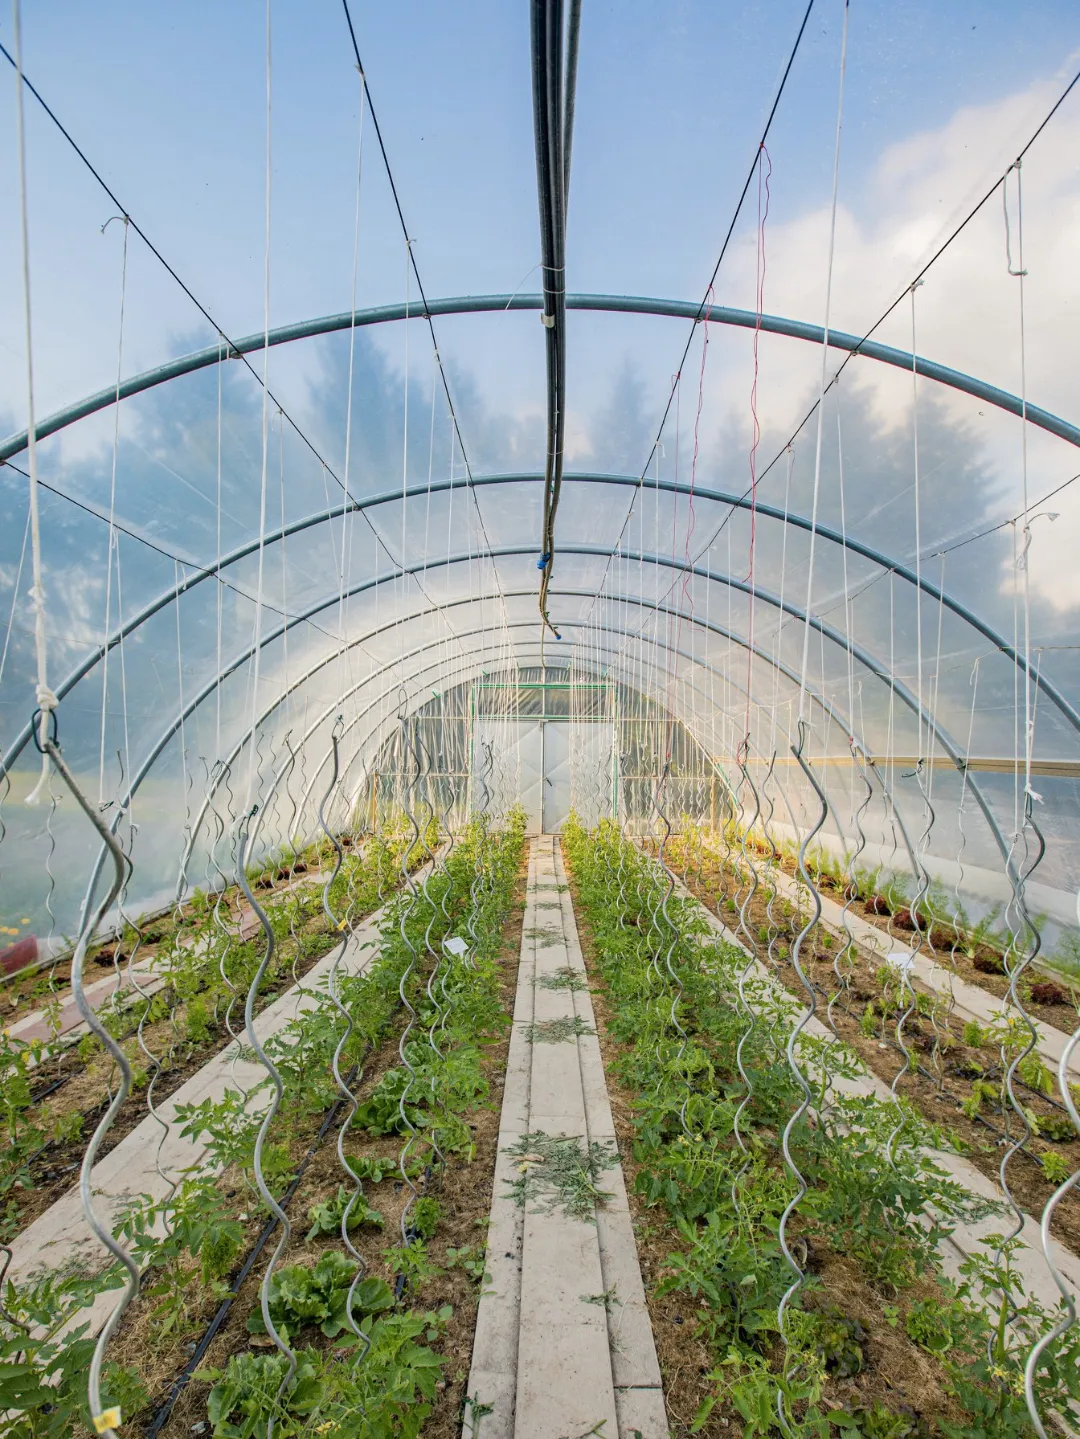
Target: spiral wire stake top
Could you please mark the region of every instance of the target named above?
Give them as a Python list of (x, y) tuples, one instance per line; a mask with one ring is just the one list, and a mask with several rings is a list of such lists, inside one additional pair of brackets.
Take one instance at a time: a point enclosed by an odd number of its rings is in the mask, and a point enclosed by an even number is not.
[[(821, 899), (806, 866), (806, 856), (810, 842), (823, 827), (828, 813), (826, 795), (804, 755), (809, 726), (801, 718), (798, 722), (798, 741), (791, 752), (818, 797), (820, 809), (816, 822), (803, 838), (798, 851), (798, 867), (803, 881), (810, 893), (812, 912), (795, 940), (792, 952), (792, 962), (808, 997), (807, 1007), (789, 1033), (786, 1049), (787, 1064), (802, 1094), (802, 1099), (786, 1123), (782, 1137), (782, 1149), (785, 1165), (796, 1186), (796, 1192), (784, 1210), (779, 1223), (778, 1239), (783, 1255), (795, 1277), (782, 1297), (777, 1309), (777, 1322), (785, 1352), (785, 1374), (790, 1360), (790, 1347), (785, 1320), (788, 1307), (804, 1283), (804, 1271), (795, 1259), (787, 1240), (787, 1227), (791, 1217), (807, 1192), (808, 1186), (792, 1155), (791, 1140), (795, 1128), (812, 1103), (811, 1090), (797, 1060), (796, 1047), (803, 1031), (816, 1014), (815, 991), (804, 973), (800, 960), (803, 944), (819, 922), (821, 911)], [(793, 1429), (787, 1414), (783, 1388), (778, 1384), (776, 1400), (778, 1422), (785, 1435), (792, 1435)]]
[(930, 887), (929, 875), (921, 856), (926, 850), (935, 821), (935, 814), (924, 779), (925, 762), (920, 757), (916, 764), (915, 774), (923, 797), (926, 815), (926, 825), (914, 855), (917, 889), (908, 911), (914, 926), (914, 937), (910, 945), (910, 958), (901, 963), (898, 969), (902, 996), (906, 1005), (898, 1017), (895, 1032), (896, 1043), (903, 1057), (903, 1062), (890, 1087), (891, 1097), (897, 1111), (897, 1122), (887, 1141), (886, 1154), (889, 1164), (895, 1166), (897, 1142), (904, 1128), (905, 1117), (899, 1094), (900, 1083), (912, 1070), (911, 1053), (905, 1042), (904, 1030), (907, 1022), (917, 1007), (917, 998), (909, 978), (909, 969), (922, 948), (923, 932), (920, 917), (920, 911)]
[(773, 908), (777, 895), (777, 888), (775, 876), (776, 868), (781, 856), (771, 829), (776, 803), (769, 788), (770, 782), (774, 777), (776, 754), (775, 749), (771, 754), (768, 768), (761, 789), (762, 799), (768, 802), (768, 812), (762, 815), (762, 830), (769, 848), (765, 872), (767, 933), (767, 958), (775, 970), (779, 962), (775, 949), (780, 931)]
[[(657, 923), (664, 955), (664, 966), (675, 990), (670, 1009), (669, 1021), (681, 1040), (674, 1061), (676, 1066), (681, 1065), (688, 1045), (688, 1036), (679, 1018), (679, 1009), (683, 998), (684, 986), (672, 963), (672, 959), (682, 940), (682, 931), (677, 918), (670, 913), (669, 907), (675, 888), (675, 878), (665, 865), (665, 848), (672, 833), (672, 827), (664, 807), (669, 765), (665, 762), (654, 795), (654, 807), (664, 830), (658, 851), (659, 877), (664, 884), (664, 893), (658, 911), (663, 921), (663, 928)], [(692, 1090), (687, 1076), (686, 1090), (679, 1112), (680, 1123), (687, 1137), (693, 1134), (686, 1117)], [(662, 979), (657, 962), (656, 967), (658, 976)]]
[[(1009, 966), (1008, 1006), (1015, 1009), (1027, 1030), (1027, 1044), (1013, 1055), (1005, 1076), (1005, 1089), (1012, 1109), (1020, 1121), (1021, 1129), (1019, 1138), (1012, 1142), (1003, 1155), (999, 1169), (999, 1183), (1014, 1213), (1014, 1227), (995, 1254), (998, 1262), (1007, 1243), (1023, 1232), (1024, 1215), (1011, 1190), (1008, 1173), (1009, 1165), (1018, 1152), (1025, 1151), (1033, 1132), (1025, 1107), (1021, 1104), (1015, 1091), (1015, 1081), (1019, 1068), (1037, 1048), (1038, 1032), (1025, 1006), (1020, 986), (1022, 979), (1041, 949), (1041, 935), (1026, 903), (1026, 884), (1041, 862), (1046, 850), (1045, 838), (1032, 813), (1032, 796), (1030, 788), (1025, 796), (1022, 834), (1030, 833), (1036, 838), (1034, 856), (1026, 867), (1009, 864), (1009, 876), (1013, 890), (1013, 904), (1018, 924), (1029, 931), (1030, 943), (1024, 945), (1019, 961)], [(1071, 1187), (1074, 1176), (1048, 1200), (1043, 1216), (1044, 1253), (1056, 1285), (1061, 1290), (1060, 1276), (1050, 1256), (1048, 1209), (1051, 1217), (1059, 1195)], [(1076, 1125), (1076, 1110), (1068, 1083), (1065, 1058), (1071, 1051), (1076, 1039), (1075, 1034), (1065, 1049), (1060, 1070), (1062, 1096), (1072, 1122)], [(1028, 1381), (1025, 1371), (1025, 1389)]]
[[(873, 798), (873, 789), (858, 741), (853, 736), (849, 738), (849, 750), (865, 790), (860, 805), (853, 807), (852, 820), (856, 833), (857, 842), (853, 850), (849, 851), (846, 873), (845, 901), (842, 912), (842, 920), (847, 944), (835, 955), (833, 967), (838, 987), (828, 1001), (827, 1012), (831, 1028), (836, 1029), (831, 1015), (834, 1007), (843, 997), (842, 1008), (851, 1015), (849, 1002), (851, 973), (856, 959), (857, 949), (855, 936), (851, 926), (850, 912), (857, 895), (857, 864), (866, 847), (867, 841), (862, 820)], [(845, 966), (841, 969), (841, 960), (845, 960)]]
[(42, 747), (81, 809), (89, 818), (113, 862), (114, 878), (102, 900), (93, 906), (93, 884), (84, 899), (80, 926), (71, 964), (71, 988), (81, 1018), (110, 1055), (121, 1075), (120, 1085), (87, 1145), (80, 1169), (79, 1184), (81, 1205), (87, 1224), (103, 1247), (120, 1263), (128, 1275), (125, 1290), (98, 1337), (89, 1366), (88, 1393), (90, 1410), (96, 1433), (115, 1439), (115, 1427), (122, 1422), (119, 1407), (102, 1410), (101, 1379), (105, 1352), (139, 1287), (139, 1269), (131, 1254), (120, 1245), (98, 1217), (92, 1201), (92, 1171), (101, 1145), (131, 1090), (132, 1074), (126, 1055), (98, 1017), (86, 997), (83, 972), (88, 945), (129, 878), (132, 866), (115, 836), (104, 823), (102, 817), (84, 796), (53, 738), (47, 736)]
[(409, 1076), (399, 1098), (399, 1118), (408, 1135), (399, 1157), (399, 1171), (410, 1192), (400, 1216), (400, 1229), (403, 1247), (409, 1244), (408, 1216), (420, 1194), (408, 1173), (408, 1159), (417, 1131), (408, 1114), (407, 1100), (417, 1074), (408, 1054), (408, 1042), (416, 1017), (416, 1012), (408, 997), (407, 988), (417, 963), (418, 953), (408, 931), (408, 923), (420, 903), (420, 895), (409, 869), (409, 860), (414, 847), (420, 843), (420, 829), (414, 813), (415, 790), (420, 778), (421, 762), (409, 718), (402, 716), (403, 747), (409, 760), (403, 800), (407, 825), (412, 834), (411, 840), (407, 837), (402, 851), (401, 875), (408, 894), (399, 911), (399, 935), (410, 957), (399, 981), (399, 997), (408, 1017), (399, 1040), (399, 1057)]
[[(154, 1102), (154, 1092), (163, 1070), (162, 1060), (150, 1048), (145, 1039), (145, 1026), (150, 1013), (151, 996), (140, 984), (135, 964), (136, 957), (145, 937), (141, 925), (126, 914), (124, 907), (125, 895), (132, 868), (129, 856), (128, 875), (117, 899), (117, 911), (122, 924), (131, 928), (135, 935), (135, 941), (127, 957), (126, 974), (127, 980), (143, 1003), (136, 1032), (137, 1043), (149, 1063), (150, 1075), (146, 1092), (146, 1103), (149, 1114), (161, 1130), (154, 1156), (155, 1170), (168, 1192), (161, 1206), (162, 1221), (167, 1232), (173, 1232), (168, 1207), (180, 1185), (180, 1179), (171, 1179), (162, 1167), (161, 1154), (173, 1125), (162, 1117)], [(175, 1014), (179, 998), (173, 988), (170, 1013), (175, 1032)], [(118, 942), (114, 950), (114, 967), (117, 967)], [(115, 994), (119, 995), (119, 980)]]
[[(1055, 1191), (1044, 1207), (1040, 1227), (1040, 1236), (1045, 1261), (1062, 1299), (1062, 1316), (1054, 1326), (1037, 1341), (1028, 1357), (1024, 1372), (1024, 1395), (1029, 1415), (1040, 1439), (1050, 1439), (1038, 1410), (1034, 1388), (1036, 1376), (1043, 1353), (1077, 1323), (1076, 1296), (1066, 1283), (1052, 1255), (1051, 1227), (1056, 1210), (1061, 1201), (1080, 1181), (1080, 1168), (1076, 1169)], [(1080, 1043), (1080, 1026), (1071, 1036), (1061, 1055), (1058, 1068), (1060, 1091), (1071, 1122), (1080, 1135), (1080, 1117), (1069, 1080), (1069, 1071), (1074, 1053)]]
[(339, 716), (332, 732), (332, 772), (328, 787), (318, 807), (319, 825), (335, 850), (335, 864), (324, 881), (322, 895), (323, 909), (332, 926), (341, 936), (332, 961), (328, 981), (329, 999), (345, 1021), (345, 1027), (336, 1044), (331, 1064), (334, 1079), (342, 1098), (348, 1106), (348, 1111), (338, 1131), (337, 1154), (339, 1162), (353, 1186), (341, 1218), (341, 1236), (343, 1244), (357, 1267), (346, 1298), (345, 1323), (362, 1345), (359, 1360), (365, 1359), (370, 1348), (370, 1340), (353, 1316), (354, 1295), (368, 1268), (364, 1259), (353, 1243), (349, 1231), (349, 1221), (356, 1203), (362, 1194), (362, 1183), (345, 1154), (344, 1143), (350, 1125), (358, 1107), (358, 1100), (343, 1078), (340, 1067), (341, 1057), (354, 1029), (352, 1013), (341, 1001), (339, 969), (348, 941), (347, 922), (336, 915), (331, 903), (332, 887), (341, 870), (344, 856), (340, 842), (326, 823), (326, 807), (339, 783), (339, 741), (343, 719)]
[(755, 1096), (753, 1077), (746, 1069), (744, 1057), (746, 1044), (752, 1039), (756, 1028), (756, 1016), (746, 997), (745, 982), (756, 965), (756, 944), (747, 920), (750, 905), (758, 889), (759, 879), (756, 866), (748, 854), (747, 839), (761, 815), (760, 798), (751, 778), (747, 765), (749, 742), (747, 737), (740, 745), (737, 761), (741, 774), (740, 785), (745, 784), (753, 797), (754, 809), (748, 824), (742, 826), (741, 848), (743, 861), (750, 872), (750, 884), (740, 906), (738, 927), (746, 942), (746, 962), (740, 969), (737, 981), (738, 1002), (746, 1023), (736, 1048), (736, 1065), (746, 1090), (733, 1116), (733, 1130), (740, 1150), (746, 1158), (732, 1181), (732, 1201), (739, 1208), (738, 1190), (739, 1182), (750, 1166), (750, 1159), (741, 1131), (741, 1118)]
[[(256, 996), (274, 954), (275, 944), (272, 927), (266, 914), (253, 895), (246, 876), (248, 825), (258, 809), (257, 805), (240, 819), (237, 828), (237, 882), (262, 927), (266, 940), (266, 950), (248, 989), (245, 1002), (245, 1027), (248, 1043), (267, 1073), (274, 1090), (274, 1097), (262, 1120), (255, 1141), (253, 1164), (257, 1188), (264, 1203), (281, 1227), (281, 1234), (263, 1277), (260, 1289), (260, 1307), (264, 1325), (279, 1353), (286, 1358), (287, 1364), (276, 1395), (275, 1404), (280, 1405), (297, 1371), (297, 1356), (275, 1327), (270, 1312), (270, 1287), (275, 1269), (291, 1239), (291, 1225), (287, 1215), (267, 1186), (262, 1166), (263, 1149), (267, 1135), (282, 1103), (284, 1091), (281, 1075), (262, 1047), (254, 1025), (254, 1005)], [(275, 1415), (271, 1414), (267, 1422), (267, 1439), (273, 1439)]]
[[(425, 986), (425, 994), (436, 1015), (428, 1032), (429, 1045), (437, 1057), (442, 1057), (434, 1038), (434, 1033), (441, 1019), (446, 1023), (441, 1007), (434, 994), (434, 985), (442, 966), (442, 955), (434, 937), (434, 929), (441, 913), (447, 919), (445, 908), (434, 900), (429, 892), (429, 887), (436, 874), (445, 872), (445, 855), (441, 861), (428, 839), (429, 827), (436, 817), (436, 810), (431, 801), (430, 792), (424, 801), (428, 816), (421, 830), (420, 838), (427, 856), (425, 873), (421, 883), (421, 894), (429, 915), (424, 936), (425, 950), (433, 961)], [(429, 1142), (439, 1165), (445, 1165), (445, 1158), (438, 1144), (433, 1116)], [(433, 769), (432, 757), (418, 737), (417, 743), (429, 780)], [(436, 1075), (431, 1073), (429, 1091), (434, 1101)]]

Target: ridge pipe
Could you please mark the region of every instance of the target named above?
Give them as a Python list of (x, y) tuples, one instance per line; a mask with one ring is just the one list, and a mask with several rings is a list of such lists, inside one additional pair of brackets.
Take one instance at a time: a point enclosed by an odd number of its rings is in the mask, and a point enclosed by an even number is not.
[[(300, 518), (232, 549), (213, 566), (195, 566), (195, 573), (163, 592), (133, 615), (67, 675), (54, 692), (60, 700), (91, 671), (106, 653), (175, 599), (261, 548), (335, 519), (381, 505), (453, 490), (508, 484), (543, 483), (545, 476), (535, 472), (474, 477), (472, 481), (447, 479), (378, 493), (362, 499), (352, 499)], [(907, 566), (874, 547), (819, 522), (816, 534), (865, 558), (907, 581), (965, 621), (1031, 678), (1075, 730), (1080, 733), (1080, 714), (1037, 665), (1034, 670), (1014, 646), (976, 613)], [(565, 482), (636, 487), (642, 484), (638, 477), (595, 473), (566, 473)], [(749, 497), (696, 485), (694, 495), (708, 501), (750, 510)], [(758, 501), (756, 512), (809, 532), (814, 527), (808, 518)], [(28, 725), (18, 733), (0, 763), (0, 778), (4, 775), (31, 737)], [(689, 486), (671, 481), (649, 482), (647, 488), (675, 494), (689, 493)]]
[[(535, 294), (505, 294), (446, 298), (422, 303), (402, 303), (318, 317), (243, 337), (228, 347), (220, 338), (217, 344), (167, 362), (93, 394), (42, 419), (35, 428), (39, 441), (86, 417), (134, 395), (181, 376), (265, 348), (337, 332), (404, 320), (507, 311), (543, 311), (543, 297)], [(865, 338), (829, 328), (828, 346), (917, 374), (973, 396), (1033, 424), (1080, 448), (1080, 427), (1001, 388), (921, 356)], [(699, 302), (598, 294), (567, 294), (567, 309), (658, 316), (752, 329), (818, 344), (825, 343), (825, 328), (808, 322), (716, 305), (703, 312)], [(0, 464), (26, 449), (27, 435), (25, 429), (0, 443)]]

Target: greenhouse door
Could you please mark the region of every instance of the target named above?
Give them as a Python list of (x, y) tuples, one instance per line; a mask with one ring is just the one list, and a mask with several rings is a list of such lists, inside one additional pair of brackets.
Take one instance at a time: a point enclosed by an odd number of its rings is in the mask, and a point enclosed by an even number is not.
[(571, 788), (571, 772), (570, 727), (568, 723), (547, 721), (543, 728), (544, 773), (543, 800), (543, 832), (549, 834), (559, 833), (569, 814), (572, 805)]
[(610, 724), (573, 720), (545, 722), (544, 729), (543, 833), (559, 834), (574, 807), (584, 824), (595, 825), (599, 819), (612, 814), (612, 730)]
[[(503, 813), (518, 802), (526, 812), (526, 834), (541, 834), (543, 818), (543, 721), (536, 719), (477, 721), (473, 758), (473, 781), (474, 803)], [(483, 805), (485, 788), (487, 792), (487, 805)]]
[[(526, 813), (527, 834), (559, 834), (575, 803), (585, 822), (594, 825), (601, 816), (611, 814), (610, 779), (612, 734), (609, 724), (536, 718), (478, 723), (473, 757), (475, 802), (482, 804), (486, 788), (488, 806), (498, 812), (520, 802)], [(577, 794), (571, 782), (576, 774)], [(491, 764), (487, 759), (487, 746), (491, 751)]]

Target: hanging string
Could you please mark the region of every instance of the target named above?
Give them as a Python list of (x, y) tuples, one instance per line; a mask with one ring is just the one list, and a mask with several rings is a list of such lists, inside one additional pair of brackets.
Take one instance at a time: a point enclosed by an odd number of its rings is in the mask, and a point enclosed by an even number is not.
[(810, 620), (811, 616), (822, 453), (824, 397), (826, 391), (837, 207), (849, 11), (850, 0), (844, 0), (837, 115), (834, 155), (821, 366), (810, 535), (810, 543), (799, 700), (799, 725), (806, 720), (806, 689), (809, 653)]
[(48, 781), (49, 757), (47, 750), (51, 718), (58, 702), (48, 683), (48, 654), (46, 620), (46, 598), (43, 582), (38, 487), (38, 478), (33, 366), (31, 289), (26, 150), (23, 87), (21, 17), (20, 0), (13, 0), (13, 37), (16, 78), (16, 112), (25, 339), (27, 399), (27, 448), (29, 475), (29, 509), (33, 583), (29, 593), (34, 615), (36, 670), (36, 699), (39, 715), (39, 745), (42, 755), (42, 769), (38, 782), (26, 799), (27, 804), (36, 805)]
[(222, 440), (224, 356), (226, 352), (224, 337), (219, 335), (219, 350), (217, 366), (216, 482), (216, 550), (215, 573), (218, 577), (216, 613), (216, 672), (218, 679), (215, 689), (215, 762), (221, 759), (221, 691), (224, 588), (220, 578), (222, 555)]
[(31, 512), (28, 506), (21, 549), (12, 592), (12, 600), (5, 635), (3, 648), (0, 652), (0, 683), (2, 681), (9, 649), (21, 587), (22, 577), (31, 529)]
[[(769, 182), (772, 172), (771, 159), (763, 140), (760, 149), (757, 169), (758, 175), (756, 249), (755, 321), (753, 336), (753, 373), (750, 402), (752, 422), (752, 439), (749, 462), (750, 478), (750, 527), (748, 572), (749, 602), (747, 657), (747, 698), (745, 728), (746, 741), (749, 741), (755, 620), (755, 583), (757, 467), (757, 456), (761, 433), (758, 411), (759, 349), (764, 300), (764, 288), (766, 267), (765, 228), (769, 207)], [(763, 174), (762, 157), (769, 169)]]
[[(1031, 673), (1030, 585), (1028, 556), (1031, 540), (1031, 529), (1028, 478), (1025, 283), (1027, 272), (1024, 267), (1023, 238), (1022, 162), (1019, 157), (1004, 177), (1002, 189), (1005, 220), (1007, 261), (1008, 272), (1018, 279), (1019, 332), (1021, 383), (1021, 464), (1024, 545), (1017, 563), (1023, 574), (1022, 585), (1024, 636), (1024, 794), (1031, 796), (1031, 766), (1034, 737)], [(1018, 267), (1014, 269), (1011, 260), (1007, 198), (1008, 176), (1014, 170), (1016, 174)]]
[(271, 265), (272, 134), (272, 27), (271, 0), (265, 2), (265, 166), (264, 255), (264, 329), (261, 428), (261, 453), (259, 535), (251, 689), (251, 721), (245, 810), (250, 810), (255, 778), (255, 741), (259, 680), (262, 644), (261, 639), (263, 600), (265, 540), (268, 482), (269, 408), (270, 397), (268, 389)]
[(923, 756), (923, 673), (922, 614), (921, 610), (922, 594), (921, 562), (922, 558), (919, 459), (918, 410), (918, 377), (916, 359), (916, 290), (923, 282), (918, 280), (910, 289), (911, 316), (912, 362), (912, 414), (914, 481), (915, 568), (916, 582), (915, 600), (916, 610), (916, 638), (917, 670), (916, 682), (917, 702), (917, 739), (916, 762), (921, 763)]
[(108, 524), (105, 605), (103, 631), (101, 725), (99, 757), (99, 807), (105, 808), (105, 786), (104, 781), (107, 709), (112, 577), (114, 552), (119, 566), (119, 537), (116, 529), (115, 510), (119, 436), (120, 394), (122, 371), (129, 224), (126, 216), (114, 216), (101, 227), (103, 236), (114, 219), (120, 219), (123, 226), (123, 235), (115, 395), (113, 410), (113, 444), (112, 449)]

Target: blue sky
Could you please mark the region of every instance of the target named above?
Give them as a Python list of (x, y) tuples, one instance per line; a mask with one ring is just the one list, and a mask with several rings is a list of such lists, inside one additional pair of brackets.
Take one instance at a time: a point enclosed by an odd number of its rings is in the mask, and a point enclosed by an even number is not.
[[(250, 334), (264, 324), (265, 8), (261, 0), (159, 4), (23, 0), (26, 70), (150, 236), (229, 334)], [(699, 299), (714, 263), (805, 2), (585, 3), (569, 230), (568, 287)], [(859, 331), (894, 299), (974, 199), (1002, 174), (1080, 61), (1076, 0), (851, 0), (833, 323)], [(536, 289), (539, 256), (526, 0), (356, 4), (359, 41), (427, 291), (430, 296)], [(349, 308), (352, 289), (359, 88), (339, 0), (273, 0), (271, 325)], [(107, 200), (32, 103), (28, 109), (37, 407), (42, 414), (116, 379), (121, 233)], [(818, 0), (772, 135), (765, 309), (822, 320), (842, 13), (841, 0)], [(1080, 88), (1025, 163), (1027, 371), (1031, 398), (1076, 418), (1075, 376), (1080, 370)], [(209, 374), (126, 407), (119, 453), (120, 516), (135, 530), (205, 561), (214, 544), (215, 380)], [(687, 326), (647, 319), (573, 316), (570, 328), (570, 462), (633, 471), (656, 428)], [(543, 336), (534, 314), (440, 322), (439, 341), (485, 469), (536, 468), (543, 402)], [(981, 215), (918, 292), (919, 349), (1015, 389), (1021, 382), (1016, 280), (1007, 275), (998, 202)], [(1019, 425), (950, 397), (924, 409), (923, 547), (1019, 510)], [(864, 538), (911, 558), (910, 380), (857, 362), (844, 380), (850, 515)], [(50, 498), (44, 521), (57, 668), (65, 669), (103, 627), (103, 526)], [(0, 69), (0, 271), (0, 431), (20, 425), (25, 406), (12, 73)], [(713, 330), (702, 394), (702, 473), (709, 482), (744, 484), (749, 444), (750, 338)], [(128, 256), (123, 372), (131, 373), (210, 340), (206, 323), (134, 238)], [(270, 363), (273, 388), (338, 461), (344, 437), (346, 340), (276, 350)], [(1058, 523), (1036, 527), (1030, 569), (1039, 625), (1061, 646), (1078, 638), (1080, 501), (1065, 493)], [(405, 251), (369, 126), (366, 134), (356, 301), (362, 307), (404, 298)], [(368, 485), (378, 488), (399, 461), (405, 326), (373, 336), (361, 412), (374, 437)], [(758, 406), (770, 459), (815, 394), (821, 357), (810, 345), (763, 339)], [(230, 375), (227, 497), (241, 535), (258, 512), (259, 394), (236, 368)], [(112, 423), (104, 416), (42, 450), (46, 478), (99, 503), (108, 492)], [(950, 584), (1007, 628), (1013, 612), (1006, 535), (950, 560)], [(171, 611), (133, 647), (148, 722), (175, 706)], [(409, 326), (410, 474), (425, 473), (431, 357), (422, 325)], [(336, 583), (338, 562), (327, 533), (291, 547), (288, 601)], [(184, 608), (184, 685), (192, 687), (215, 658), (211, 586)], [(721, 303), (753, 303), (755, 189), (716, 289)], [(25, 487), (9, 473), (1, 490), (0, 573), (6, 614), (23, 534)], [(603, 543), (617, 530), (623, 501), (568, 493), (564, 515), (573, 537)], [(124, 540), (125, 603), (130, 606), (172, 584), (173, 562)], [(534, 491), (484, 499), (493, 533), (529, 547), (537, 532)], [(1074, 473), (1075, 449), (1033, 436), (1028, 449), (1031, 493), (1042, 494)], [(293, 441), (280, 499), (296, 514), (321, 506), (322, 475)], [(5, 683), (6, 726), (29, 713), (30, 646), (17, 605), (17, 651)], [(955, 724), (968, 703), (971, 635), (947, 635)], [(66, 738), (82, 724), (95, 755), (96, 691), (89, 685), (65, 704)], [(860, 622), (882, 654), (889, 641), (885, 586), (860, 602)], [(801, 586), (804, 555), (763, 528), (762, 569), (785, 562)], [(728, 527), (712, 559), (741, 571), (747, 538), (741, 521)], [(532, 614), (533, 555), (503, 566)], [(839, 567), (834, 550), (819, 561), (820, 600), (836, 606)], [(250, 602), (228, 594), (229, 645), (250, 629)], [(882, 337), (907, 346), (912, 316), (902, 307)], [(837, 468), (826, 454), (824, 513), (834, 514)], [(783, 466), (773, 470), (764, 499), (782, 499)], [(809, 504), (804, 448), (793, 494)], [(697, 397), (683, 392), (683, 444)], [(1073, 673), (1071, 650), (1044, 661)], [(2, 10), (0, 36), (10, 47), (10, 11)], [(717, 517), (700, 505), (701, 539)]]
[[(227, 330), (249, 333), (262, 325), (265, 64), (263, 5), (245, 0), (165, 6), (51, 3), (25, 4), (26, 68), (137, 218)], [(753, 4), (598, 4), (585, 3), (570, 233), (570, 288), (700, 296), (803, 9), (802, 0)], [(464, 6), (424, 3), (353, 7), (364, 59), (429, 294), (514, 290), (538, 259), (526, 3), (489, 0)], [(882, 150), (899, 139), (944, 124), (961, 106), (986, 103), (1054, 73), (1080, 39), (1074, 7), (1061, 0), (1015, 5), (858, 0), (852, 7), (841, 196), (856, 206)], [(339, 4), (278, 2), (273, 8), (273, 191), (271, 323), (348, 307), (351, 285), (358, 86)], [(31, 105), (30, 162), (41, 407), (45, 409), (109, 379), (115, 363), (119, 230), (99, 233), (112, 208)], [(841, 5), (819, 0), (774, 130), (772, 220), (778, 224), (828, 199)], [(136, 243), (129, 258), (128, 369), (148, 365), (203, 334), (189, 304)], [(366, 147), (358, 302), (401, 299), (405, 282), (402, 244), (369, 133)], [(0, 409), (20, 413), (18, 295), (10, 285), (0, 303)], [(0, 259), (7, 273), (16, 256), (15, 207), (0, 216)], [(14, 146), (0, 146), (0, 181), (13, 194)], [(12, 120), (12, 77), (0, 75), (0, 100)], [(492, 344), (461, 346), (479, 365)], [(534, 378), (531, 366), (516, 382), (523, 396)]]

